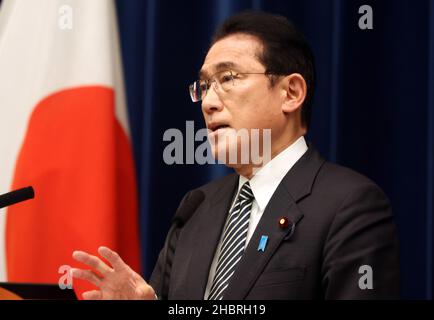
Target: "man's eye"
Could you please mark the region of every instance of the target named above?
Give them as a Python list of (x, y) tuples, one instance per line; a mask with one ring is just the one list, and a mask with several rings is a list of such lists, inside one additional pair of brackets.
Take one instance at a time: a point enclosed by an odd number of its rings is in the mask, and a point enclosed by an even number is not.
[(204, 82), (205, 83), (201, 83), (199, 87), (202, 92), (208, 91), (207, 90), (207, 84)]
[(224, 73), (220, 76), (220, 80), (219, 78), (220, 83), (224, 83), (230, 81), (234, 80), (233, 79), (233, 77), (231, 73)]

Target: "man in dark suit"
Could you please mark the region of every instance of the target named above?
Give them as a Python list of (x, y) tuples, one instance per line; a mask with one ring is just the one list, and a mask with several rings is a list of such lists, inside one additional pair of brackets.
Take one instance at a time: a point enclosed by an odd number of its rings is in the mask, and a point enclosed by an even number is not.
[[(304, 38), (285, 18), (268, 14), (247, 12), (230, 17), (217, 31), (199, 74), (201, 78), (189, 87), (193, 101), (201, 101), (214, 157), (225, 162), (237, 172), (198, 188), (205, 197), (184, 227), (176, 231), (167, 261), (160, 255), (149, 284), (126, 265), (116, 253), (105, 247), (100, 248), (99, 253), (111, 263), (110, 267), (97, 257), (83, 252), (74, 252), (73, 257), (98, 271), (99, 275), (89, 270), (73, 269), (74, 277), (88, 280), (101, 288), (84, 294), (85, 299), (154, 299), (160, 292), (164, 264), (168, 263), (164, 289), (170, 299), (391, 299), (399, 297), (399, 254), (396, 230), (387, 198), (373, 182), (351, 170), (326, 162), (304, 138), (309, 125), (312, 96), (314, 89), (314, 65), (312, 53)], [(259, 166), (251, 161), (227, 161), (231, 150), (242, 150), (244, 142), (239, 139), (226, 139), (241, 129), (265, 131), (271, 129), (270, 158)], [(182, 201), (181, 206), (189, 201), (190, 193)]]

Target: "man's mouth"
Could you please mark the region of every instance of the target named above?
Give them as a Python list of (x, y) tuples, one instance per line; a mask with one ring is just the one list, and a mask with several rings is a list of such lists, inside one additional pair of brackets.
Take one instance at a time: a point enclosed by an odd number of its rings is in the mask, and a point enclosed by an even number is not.
[(227, 128), (231, 127), (230, 126), (226, 124), (213, 123), (208, 125), (208, 128), (211, 132), (215, 132), (221, 129)]

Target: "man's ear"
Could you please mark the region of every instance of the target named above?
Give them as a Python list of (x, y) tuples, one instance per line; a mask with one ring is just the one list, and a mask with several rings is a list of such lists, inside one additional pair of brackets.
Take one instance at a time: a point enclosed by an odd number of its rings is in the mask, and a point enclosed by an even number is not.
[(285, 92), (286, 93), (285, 100), (282, 106), (282, 111), (285, 113), (290, 113), (295, 111), (301, 107), (306, 97), (307, 91), (307, 87), (306, 82), (302, 75), (296, 73), (287, 76), (283, 79), (282, 85)]

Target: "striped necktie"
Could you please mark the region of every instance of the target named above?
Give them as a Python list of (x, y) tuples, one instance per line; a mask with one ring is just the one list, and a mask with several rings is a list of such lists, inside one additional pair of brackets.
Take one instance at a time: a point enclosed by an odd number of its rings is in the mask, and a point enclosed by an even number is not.
[(249, 224), (249, 220), (254, 196), (248, 181), (242, 187), (240, 191), (235, 206), (231, 209), (229, 221), (225, 229), (222, 244), (220, 250), (215, 274), (208, 298), (210, 300), (219, 300), (223, 299), (223, 295), (228, 286), (229, 282), (235, 271), (237, 263), (241, 260), (245, 248)]

